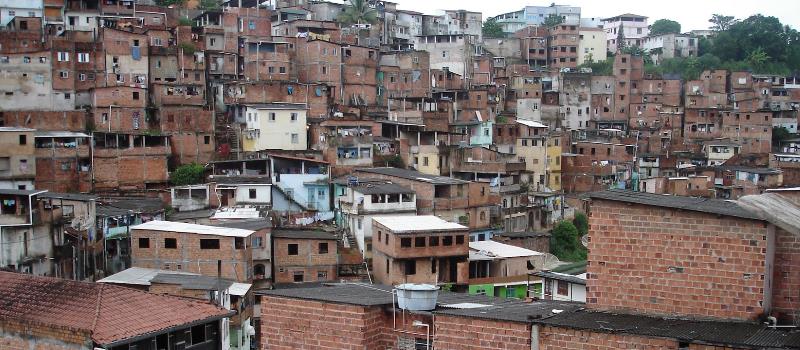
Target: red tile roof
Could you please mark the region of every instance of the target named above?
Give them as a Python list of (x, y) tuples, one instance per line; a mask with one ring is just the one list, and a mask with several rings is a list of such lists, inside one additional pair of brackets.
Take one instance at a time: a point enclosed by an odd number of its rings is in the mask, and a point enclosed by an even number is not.
[(129, 288), (112, 285), (59, 279), (7, 272), (0, 272), (0, 320), (7, 320), (48, 327), (64, 327), (80, 332), (88, 332), (95, 343), (105, 345), (149, 334), (153, 334), (183, 325), (209, 321), (232, 315), (233, 312), (202, 301), (170, 296), (153, 294)]

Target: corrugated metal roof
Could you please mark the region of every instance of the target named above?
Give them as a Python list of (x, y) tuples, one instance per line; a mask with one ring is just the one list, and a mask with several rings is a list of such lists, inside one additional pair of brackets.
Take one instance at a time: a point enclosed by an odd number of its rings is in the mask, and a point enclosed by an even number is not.
[(365, 168), (356, 170), (359, 172), (372, 173), (403, 178), (410, 180), (430, 183), (436, 185), (468, 184), (469, 181), (462, 180), (449, 177), (431, 175), (412, 170), (388, 167), (382, 167), (378, 168)]
[(248, 237), (255, 231), (241, 229), (213, 226), (176, 222), (156, 220), (130, 227), (132, 229), (188, 233), (232, 237)]
[(428, 215), (426, 216), (387, 216), (373, 217), (373, 220), (379, 223), (395, 233), (415, 232), (419, 231), (424, 232), (446, 230), (465, 230), (469, 228), (456, 223), (446, 221), (436, 216)]
[(469, 242), (470, 251), (471, 250), (483, 253), (487, 253), (491, 256), (502, 258), (527, 257), (544, 255), (543, 253), (519, 247), (498, 242), (490, 240), (481, 241)]
[(594, 192), (589, 194), (589, 198), (624, 202), (654, 206), (680, 209), (742, 218), (759, 220), (760, 217), (748, 211), (733, 201), (703, 198), (655, 194), (625, 190), (606, 190), (608, 191)]

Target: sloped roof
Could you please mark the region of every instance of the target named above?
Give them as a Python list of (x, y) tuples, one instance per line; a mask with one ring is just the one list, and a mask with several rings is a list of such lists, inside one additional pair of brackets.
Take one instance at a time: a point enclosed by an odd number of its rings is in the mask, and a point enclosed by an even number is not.
[(150, 336), (189, 324), (212, 321), (229, 316), (235, 313), (202, 301), (149, 293), (135, 289), (106, 284), (94, 283), (28, 275), (9, 272), (0, 272), (0, 319), (20, 322), (29, 324), (33, 327), (62, 327), (78, 332), (88, 332), (95, 343), (105, 346), (136, 339), (142, 336)]
[(190, 233), (206, 235), (211, 235), (231, 237), (248, 237), (255, 231), (241, 229), (213, 226), (176, 222), (155, 220), (131, 227), (131, 229), (147, 230), (173, 232)]
[(468, 184), (468, 181), (453, 178), (449, 177), (432, 175), (412, 170), (388, 167), (381, 167), (377, 168), (366, 168), (358, 169), (358, 172), (378, 174), (397, 177), (417, 181), (430, 183), (436, 185)]
[(594, 192), (589, 194), (589, 198), (616, 201), (646, 205), (679, 209), (729, 216), (751, 219), (760, 220), (759, 216), (750, 212), (735, 202), (726, 200), (691, 197), (655, 194), (625, 190), (608, 190), (606, 191)]
[(511, 245), (489, 240), (470, 242), (469, 243), (470, 250), (488, 253), (488, 255), (499, 258), (503, 258), (526, 257), (543, 255), (543, 253)]
[(762, 217), (773, 224), (783, 229), (796, 235), (800, 235), (800, 209), (794, 203), (783, 196), (778, 192), (768, 193), (744, 196), (738, 199), (737, 203), (749, 211)]

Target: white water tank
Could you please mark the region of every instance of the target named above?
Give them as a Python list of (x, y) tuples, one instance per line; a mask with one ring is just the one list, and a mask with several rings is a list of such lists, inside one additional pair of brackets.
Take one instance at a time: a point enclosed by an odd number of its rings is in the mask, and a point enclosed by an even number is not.
[(405, 284), (397, 285), (395, 289), (397, 296), (398, 308), (411, 311), (429, 311), (435, 309), (438, 295), (439, 287), (428, 284), (419, 284), (407, 283)]

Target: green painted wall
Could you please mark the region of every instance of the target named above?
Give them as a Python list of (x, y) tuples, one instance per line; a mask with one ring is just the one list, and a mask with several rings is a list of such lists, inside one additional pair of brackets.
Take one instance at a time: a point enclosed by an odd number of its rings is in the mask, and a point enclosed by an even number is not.
[[(491, 284), (475, 284), (473, 285), (469, 285), (468, 292), (471, 295), (486, 294), (484, 295), (502, 298), (517, 298), (521, 299), (526, 297), (527, 292), (526, 289), (527, 285), (503, 286), (498, 286), (496, 287)], [(542, 286), (540, 282), (533, 285), (533, 289), (536, 293), (540, 293)]]

